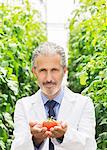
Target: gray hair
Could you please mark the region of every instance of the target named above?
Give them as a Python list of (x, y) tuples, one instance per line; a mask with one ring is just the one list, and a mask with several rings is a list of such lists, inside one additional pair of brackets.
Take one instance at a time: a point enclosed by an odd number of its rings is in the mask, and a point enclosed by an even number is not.
[(38, 56), (41, 55), (50, 55), (59, 54), (61, 57), (61, 64), (64, 68), (66, 65), (66, 55), (64, 49), (60, 46), (52, 42), (45, 42), (41, 44), (34, 50), (32, 58), (32, 65), (33, 67), (35, 65), (35, 61)]

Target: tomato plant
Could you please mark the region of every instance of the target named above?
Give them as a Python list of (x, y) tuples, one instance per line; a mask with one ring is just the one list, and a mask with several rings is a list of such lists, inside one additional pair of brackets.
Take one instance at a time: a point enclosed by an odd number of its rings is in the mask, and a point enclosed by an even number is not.
[(41, 22), (39, 16), (39, 11), (38, 11), (30, 7), (30, 3), (26, 0), (23, 1), (22, 5), (15, 5), (11, 2), (9, 5), (8, 1), (0, 1), (0, 150), (10, 150), (10, 146), (13, 138), (13, 117), (14, 107), (17, 100), (24, 96), (31, 95), (37, 91), (38, 87), (35, 83), (36, 82), (34, 77), (32, 73), (31, 72), (31, 56), (33, 51), (39, 44), (40, 43), (46, 41), (46, 36), (45, 23)]
[(92, 98), (93, 101), (95, 106), (96, 118), (96, 138), (98, 150), (105, 150), (107, 146), (107, 92), (107, 36), (106, 5), (106, 1), (104, 0), (79, 0), (80, 4), (79, 8), (75, 9), (72, 14), (72, 18), (70, 19), (69, 28), (69, 38), (68, 45), (69, 51), (68, 74), (69, 88), (73, 90), (74, 92), (78, 92), (88, 96)]

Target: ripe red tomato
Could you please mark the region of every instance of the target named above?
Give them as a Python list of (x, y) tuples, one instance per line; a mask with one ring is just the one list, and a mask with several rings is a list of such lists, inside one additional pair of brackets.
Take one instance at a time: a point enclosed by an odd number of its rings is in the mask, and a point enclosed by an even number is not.
[(58, 125), (58, 122), (52, 119), (49, 119), (43, 122), (43, 127), (47, 127), (47, 128), (49, 132), (50, 128)]

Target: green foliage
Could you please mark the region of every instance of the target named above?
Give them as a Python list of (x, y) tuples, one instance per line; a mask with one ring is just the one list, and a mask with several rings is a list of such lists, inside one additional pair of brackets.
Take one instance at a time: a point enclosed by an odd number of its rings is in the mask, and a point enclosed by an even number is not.
[(74, 11), (72, 15), (72, 19), (70, 19), (69, 29), (70, 31), (68, 47), (69, 45), (69, 64), (68, 66), (69, 72), (68, 76), (69, 86), (73, 91), (78, 92), (82, 92), (82, 94), (90, 96), (93, 100), (95, 105), (96, 115), (96, 119), (97, 123), (96, 128), (96, 137), (98, 146), (98, 150), (106, 149), (107, 145), (107, 112), (107, 59), (107, 32), (106, 11), (106, 2), (103, 0), (80, 0), (80, 7)]
[(46, 41), (46, 32), (45, 25), (44, 23), (40, 21), (40, 15), (38, 11), (36, 10), (32, 10), (27, 0), (24, 4), (25, 5), (17, 6), (11, 6), (4, 3), (0, 4), (0, 149), (3, 150), (10, 150), (10, 147), (13, 133), (13, 117), (14, 107), (17, 99), (21, 98), (21, 97), (33, 94), (38, 88), (36, 84), (35, 78), (34, 78), (32, 73), (31, 72), (31, 59), (32, 51), (37, 47), (40, 42), (42, 42)]

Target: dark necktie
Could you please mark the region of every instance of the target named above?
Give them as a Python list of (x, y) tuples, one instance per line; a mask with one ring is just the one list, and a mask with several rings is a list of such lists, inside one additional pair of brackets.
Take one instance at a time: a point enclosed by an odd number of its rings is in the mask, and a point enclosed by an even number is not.
[[(49, 100), (49, 102), (48, 100), (46, 104), (49, 110), (48, 111), (48, 117), (51, 118), (56, 119), (56, 115), (54, 109), (55, 106), (57, 102), (53, 100)], [(49, 150), (54, 150), (54, 146), (52, 142), (51, 143), (51, 139), (49, 139)]]

